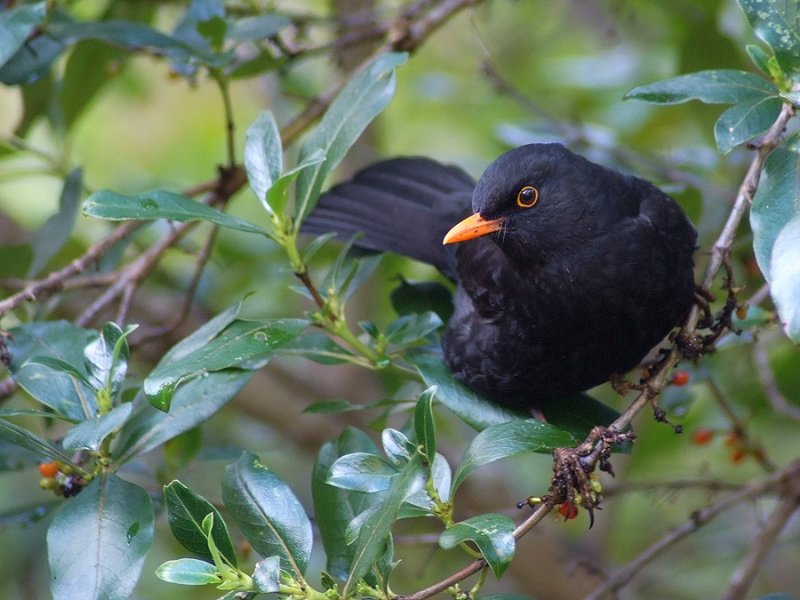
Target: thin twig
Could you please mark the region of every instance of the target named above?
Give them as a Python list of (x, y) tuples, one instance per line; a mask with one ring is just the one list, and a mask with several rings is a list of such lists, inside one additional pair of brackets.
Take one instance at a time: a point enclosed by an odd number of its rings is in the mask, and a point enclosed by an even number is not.
[(83, 255), (75, 259), (67, 266), (51, 273), (43, 279), (30, 282), (25, 288), (0, 302), (0, 317), (27, 301), (36, 301), (43, 297), (47, 297), (62, 290), (66, 280), (74, 275), (81, 273), (94, 263), (98, 262), (107, 251), (117, 243), (127, 237), (143, 224), (142, 222), (130, 221), (118, 227), (104, 239), (90, 247)]
[(679, 541), (711, 521), (724, 511), (742, 501), (761, 496), (772, 490), (777, 490), (788, 483), (796, 488), (800, 474), (800, 459), (763, 480), (754, 482), (727, 496), (714, 505), (693, 513), (688, 521), (675, 528), (640, 554), (624, 567), (618, 570), (602, 584), (585, 597), (585, 600), (598, 600), (623, 588), (635, 575), (656, 558)]
[(123, 268), (117, 281), (100, 296), (75, 319), (75, 323), (80, 326), (85, 326), (102, 310), (124, 293), (127, 288), (132, 285), (136, 287), (160, 260), (163, 253), (195, 226), (197, 222), (175, 224), (169, 233), (160, 239), (143, 253), (133, 262)]
[(740, 600), (745, 598), (764, 560), (791, 516), (800, 508), (800, 482), (794, 481), (781, 503), (774, 510), (750, 546), (750, 550), (745, 558), (730, 578), (728, 588), (721, 597), (722, 600)]

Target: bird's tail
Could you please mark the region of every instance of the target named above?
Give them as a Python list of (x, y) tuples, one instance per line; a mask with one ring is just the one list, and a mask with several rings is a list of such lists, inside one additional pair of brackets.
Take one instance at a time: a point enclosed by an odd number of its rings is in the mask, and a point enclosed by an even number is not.
[(426, 158), (396, 158), (374, 164), (357, 173), (351, 180), (338, 184), (322, 195), (314, 209), (302, 224), (302, 232), (312, 234), (335, 232), (344, 238), (350, 238), (359, 233), (364, 234), (354, 243), (365, 249), (398, 253), (431, 264), (450, 276), (454, 274), (453, 256), (441, 243), (445, 233), (470, 211), (474, 180), (457, 167), (446, 166)]

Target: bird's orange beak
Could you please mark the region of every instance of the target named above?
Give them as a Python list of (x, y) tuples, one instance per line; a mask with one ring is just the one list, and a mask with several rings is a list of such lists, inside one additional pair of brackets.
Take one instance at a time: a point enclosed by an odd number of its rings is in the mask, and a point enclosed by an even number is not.
[(474, 239), (482, 236), (502, 229), (504, 222), (502, 218), (488, 220), (483, 218), (478, 212), (461, 221), (448, 231), (443, 240), (444, 245)]

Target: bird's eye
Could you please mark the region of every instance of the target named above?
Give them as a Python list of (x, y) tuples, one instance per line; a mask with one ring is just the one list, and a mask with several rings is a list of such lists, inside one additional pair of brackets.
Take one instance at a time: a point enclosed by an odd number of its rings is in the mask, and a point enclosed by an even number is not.
[(523, 186), (517, 194), (516, 201), (517, 205), (521, 208), (529, 208), (533, 206), (537, 203), (539, 195), (538, 189), (532, 186)]

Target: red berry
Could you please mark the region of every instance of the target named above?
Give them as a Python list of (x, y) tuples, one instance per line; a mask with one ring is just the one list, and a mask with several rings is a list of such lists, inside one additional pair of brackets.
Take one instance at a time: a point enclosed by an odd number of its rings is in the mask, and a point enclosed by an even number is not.
[(699, 446), (706, 445), (711, 442), (714, 436), (714, 432), (712, 430), (705, 428), (701, 428), (695, 430), (692, 434), (692, 441), (694, 444)]
[(46, 462), (38, 465), (38, 470), (43, 477), (50, 478), (54, 478), (57, 474), (59, 470), (57, 466), (54, 462)]
[(566, 502), (559, 505), (559, 513), (563, 516), (565, 520), (570, 520), (576, 518), (578, 515), (579, 509), (574, 503)]
[(680, 387), (685, 385), (690, 381), (690, 375), (687, 371), (681, 370), (674, 372), (672, 380), (673, 385)]

